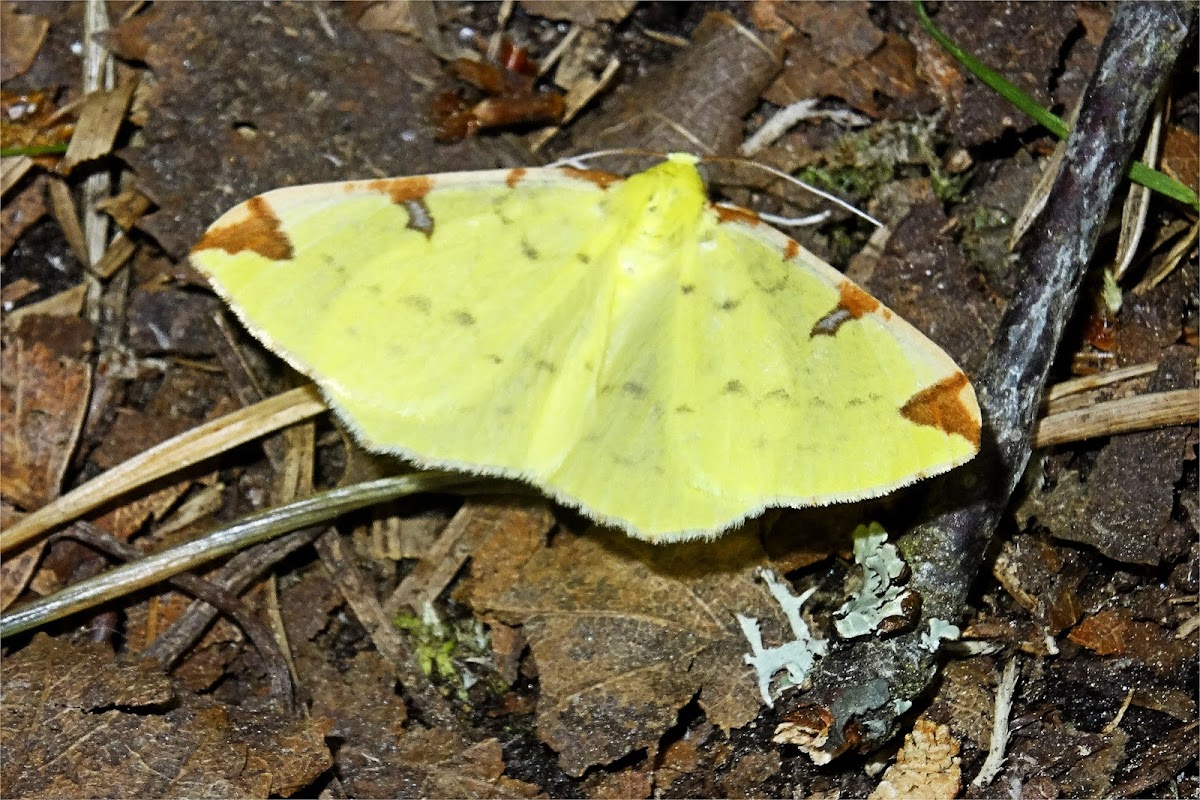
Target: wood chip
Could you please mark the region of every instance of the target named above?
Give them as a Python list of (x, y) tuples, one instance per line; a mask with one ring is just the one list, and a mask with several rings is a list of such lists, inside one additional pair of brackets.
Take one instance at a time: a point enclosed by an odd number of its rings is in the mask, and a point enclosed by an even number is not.
[(49, 182), (49, 192), (52, 211), (73, 253), (80, 263), (87, 265), (91, 264), (84, 232), (80, 219), (76, 203), (69, 186), (63, 180), (55, 178)]
[(0, 194), (6, 194), (12, 187), (16, 185), (34, 164), (34, 160), (27, 156), (18, 156), (6, 157), (0, 160)]
[(138, 82), (135, 78), (112, 90), (98, 90), (90, 93), (84, 99), (79, 120), (67, 151), (60, 165), (62, 171), (67, 174), (78, 164), (105, 156), (111, 152), (117, 135), (128, 110)]

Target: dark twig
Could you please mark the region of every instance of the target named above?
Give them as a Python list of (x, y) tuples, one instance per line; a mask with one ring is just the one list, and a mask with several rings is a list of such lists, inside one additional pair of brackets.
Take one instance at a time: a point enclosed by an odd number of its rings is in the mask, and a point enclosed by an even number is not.
[(1106, 37), (1056, 182), (1037, 226), (1028, 239), (1022, 260), (1024, 280), (1009, 304), (995, 342), (976, 382), (985, 423), (983, 450), (972, 463), (934, 484), (929, 519), (900, 538), (899, 545), (913, 572), (909, 586), (923, 597), (921, 620), (916, 630), (889, 639), (867, 638), (844, 644), (819, 663), (812, 691), (801, 696), (801, 706), (786, 716), (787, 735), (821, 762), (854, 746), (867, 751), (894, 733), (898, 718), (925, 689), (936, 671), (937, 656), (922, 646), (920, 635), (934, 618), (959, 622), (988, 543), (1029, 460), (1032, 434), (1042, 391), (1108, 209), (1127, 169), (1150, 105), (1163, 86), (1189, 34), (1194, 7), (1190, 3), (1127, 3), (1119, 5)]
[[(232, 619), (243, 631), (256, 648), (267, 670), (270, 680), (272, 697), (279, 705), (290, 710), (293, 702), (293, 688), (287, 662), (269, 629), (244, 607), (237, 597), (222, 587), (190, 574), (180, 574), (168, 579), (172, 585), (205, 602), (209, 608), (220, 611)], [(57, 536), (75, 539), (109, 555), (127, 561), (135, 561), (145, 556), (142, 552), (85, 521), (78, 521)], [(159, 660), (163, 668), (168, 670), (170, 663)]]
[[(314, 526), (296, 531), (281, 538), (262, 543), (231, 558), (210, 581), (231, 595), (238, 595), (274, 565), (300, 548), (313, 542), (326, 528), (322, 526)], [(190, 605), (179, 618), (144, 651), (143, 655), (154, 659), (168, 668), (174, 665), (199, 639), (218, 614), (218, 609), (199, 599)]]

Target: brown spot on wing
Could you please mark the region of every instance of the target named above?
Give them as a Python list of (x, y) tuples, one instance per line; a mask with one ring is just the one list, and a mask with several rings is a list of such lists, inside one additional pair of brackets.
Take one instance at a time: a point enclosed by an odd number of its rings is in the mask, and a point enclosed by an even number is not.
[(845, 322), (858, 319), (883, 307), (879, 301), (850, 281), (844, 280), (839, 286), (839, 301), (836, 307), (816, 322), (810, 332), (810, 336), (825, 335), (834, 336)]
[(714, 204), (712, 207), (717, 214), (720, 221), (724, 223), (737, 222), (753, 226), (761, 224), (762, 220), (756, 213), (747, 209), (736, 206)]
[(510, 188), (515, 188), (523, 179), (526, 173), (526, 169), (522, 168), (516, 168), (509, 171), (506, 177), (506, 185)]
[(978, 449), (980, 443), (980, 423), (974, 411), (973, 405), (964, 401), (962, 392), (970, 387), (966, 375), (960, 372), (914, 394), (900, 410), (901, 415), (915, 424), (936, 427), (949, 434), (958, 434)]
[(193, 250), (221, 249), (232, 255), (245, 251), (253, 252), (271, 260), (290, 260), (293, 256), (292, 244), (282, 229), (280, 221), (264, 198), (260, 196), (251, 199), (244, 204), (248, 215), (240, 221), (209, 229)]
[(881, 303), (869, 294), (853, 283), (847, 280), (842, 282), (839, 288), (839, 307), (845, 308), (853, 319), (858, 319), (867, 314), (875, 311), (881, 307)]
[(376, 191), (388, 195), (393, 203), (399, 205), (422, 201), (434, 186), (433, 178), (426, 176), (415, 176), (413, 177), (387, 178), (370, 181), (366, 185), (369, 190)]
[(784, 257), (787, 261), (793, 259), (799, 254), (800, 247), (796, 241), (789, 239), (785, 248)]
[(569, 177), (581, 180), (592, 182), (600, 188), (606, 190), (610, 185), (625, 180), (620, 176), (600, 171), (590, 170), (585, 170), (572, 167), (560, 167), (562, 173)]

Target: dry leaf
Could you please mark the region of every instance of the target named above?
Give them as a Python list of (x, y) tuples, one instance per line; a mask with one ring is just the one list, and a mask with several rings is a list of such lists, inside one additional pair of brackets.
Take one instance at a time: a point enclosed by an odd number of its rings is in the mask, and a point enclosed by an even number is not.
[(1189, 187), (1194, 191), (1200, 188), (1200, 138), (1195, 131), (1181, 126), (1173, 125), (1167, 128), (1161, 160), (1161, 167), (1164, 172)]
[(50, 26), (49, 20), (41, 16), (19, 13), (12, 2), (0, 3), (0, 27), (5, 32), (0, 41), (0, 81), (7, 81), (24, 73), (31, 67), (42, 45)]
[(289, 794), (314, 781), (330, 764), (322, 725), (305, 720), (286, 720), (260, 712), (237, 711), (215, 704), (195, 704), (186, 696), (174, 698), (169, 682), (149, 660), (134, 664), (114, 660), (110, 647), (102, 644), (72, 645), (40, 634), (26, 647), (5, 659), (0, 738), (5, 755), (0, 774), (6, 797), (43, 796), (62, 798), (199, 796), (210, 797), (263, 797)]
[(520, 0), (521, 7), (529, 14), (555, 20), (564, 20), (580, 26), (590, 26), (602, 21), (616, 23), (626, 18), (637, 4), (637, 0), (591, 0), (587, 2), (578, 2), (578, 0)]
[(36, 315), (24, 318), (14, 331), (5, 331), (0, 379), (3, 389), (0, 396), (0, 458), (5, 466), (0, 476), (0, 491), (8, 501), (27, 510), (35, 510), (58, 496), (65, 471), (71, 459), (87, 408), (92, 369), (86, 355), (92, 344), (92, 326), (77, 317), (56, 317)]
[[(6, 256), (25, 231), (43, 217), (47, 210), (46, 192), (48, 178), (44, 175), (39, 175), (27, 183), (17, 195), (6, 202), (0, 212), (0, 256)], [(6, 312), (15, 299), (8, 298), (12, 291), (12, 282), (4, 287), (4, 299)]]
[(1068, 634), (1070, 640), (1102, 656), (1114, 656), (1130, 658), (1149, 667), (1159, 675), (1170, 676), (1195, 656), (1195, 647), (1175, 638), (1168, 630), (1153, 622), (1135, 620), (1129, 608), (1106, 609), (1084, 619)]
[[(742, 660), (749, 647), (734, 617), (737, 612), (762, 620), (767, 642), (784, 641), (785, 622), (764, 586), (754, 578), (755, 568), (767, 562), (755, 531), (743, 530), (710, 542), (688, 542), (665, 548), (632, 540), (617, 532), (596, 530), (584, 536), (561, 532), (550, 547), (533, 553), (510, 588), (495, 600), (476, 595), (475, 604), (508, 624), (522, 624), (537, 665), (540, 684), (538, 735), (559, 752), (563, 770), (576, 776), (592, 765), (614, 761), (639, 748), (656, 749), (659, 737), (676, 723), (678, 711), (696, 695), (709, 720), (727, 730), (747, 724), (757, 715), (760, 703), (753, 672)], [(477, 554), (476, 570), (488, 569)]]

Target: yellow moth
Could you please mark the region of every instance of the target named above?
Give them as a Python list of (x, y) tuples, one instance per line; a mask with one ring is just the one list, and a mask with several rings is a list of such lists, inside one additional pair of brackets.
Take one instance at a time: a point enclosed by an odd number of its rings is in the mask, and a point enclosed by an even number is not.
[(771, 506), (809, 506), (874, 497), (968, 461), (979, 450), (980, 412), (968, 378), (942, 350), (856, 285), (749, 211), (710, 203), (693, 156), (678, 154), (630, 178), (570, 168), (496, 170), (303, 186), (273, 190), (235, 207), (213, 223), (190, 257), (258, 339), (319, 384), (328, 401), (367, 448), (403, 456), (414, 464), (524, 479), (556, 499), (640, 538), (661, 542), (716, 534)]

